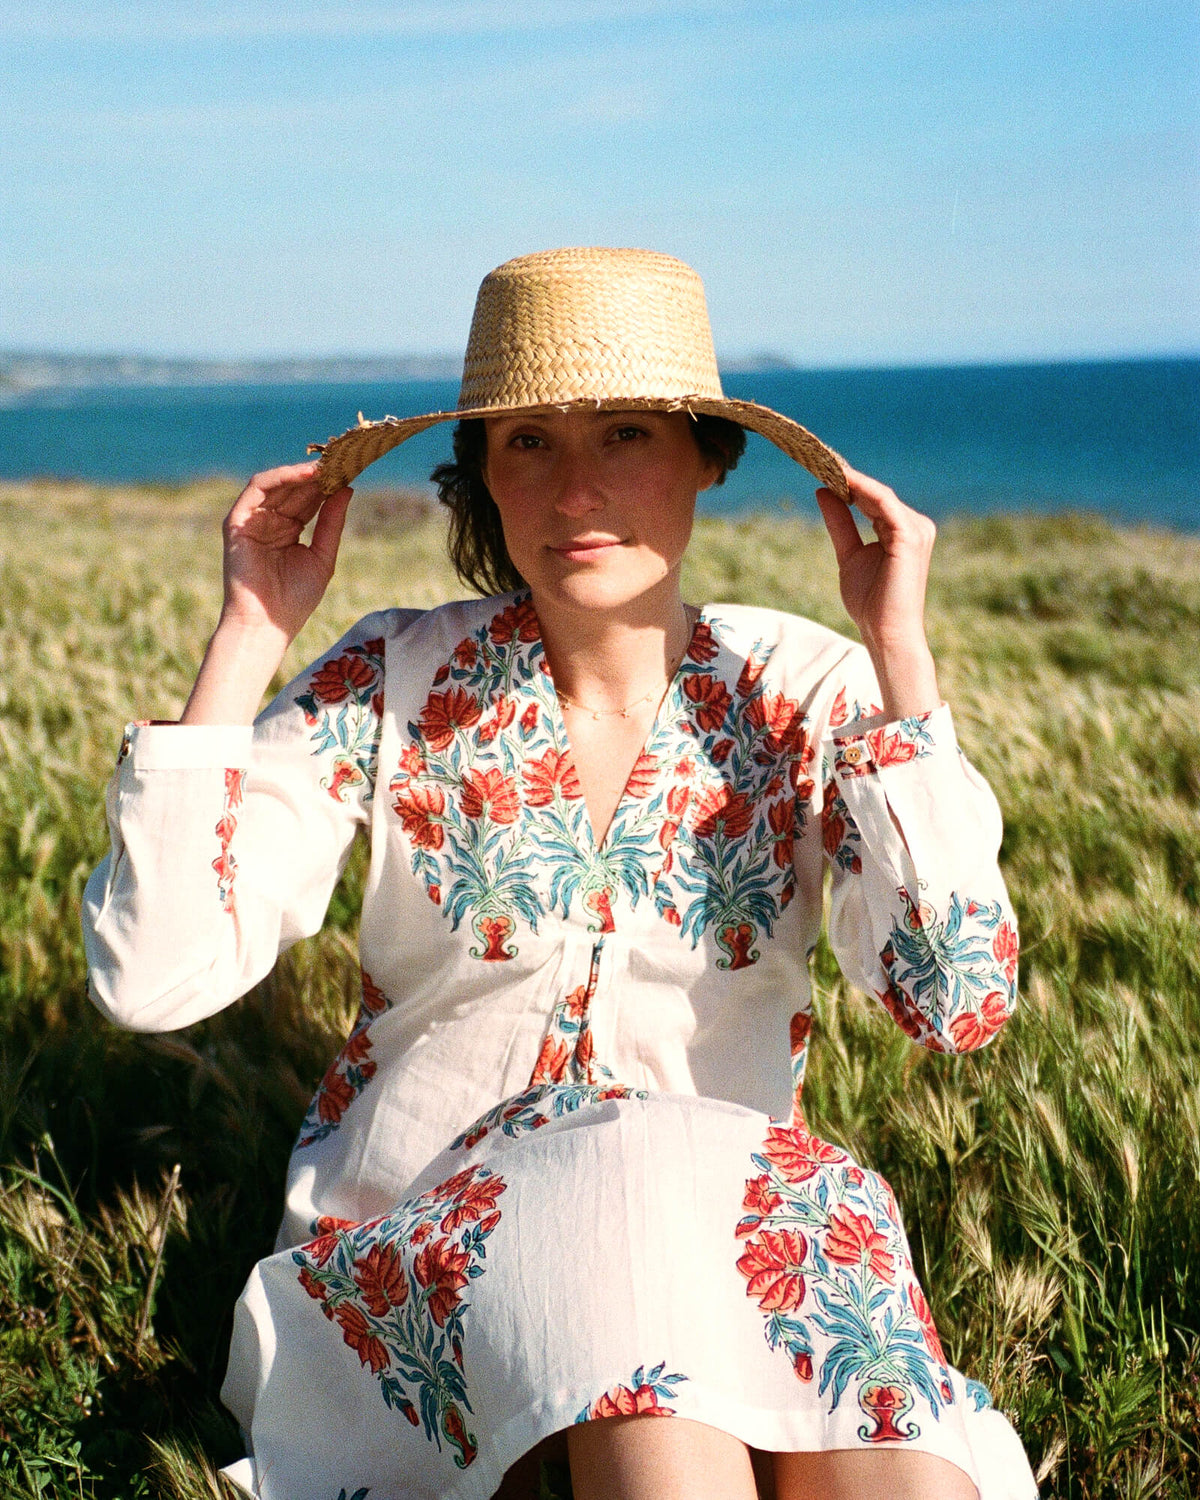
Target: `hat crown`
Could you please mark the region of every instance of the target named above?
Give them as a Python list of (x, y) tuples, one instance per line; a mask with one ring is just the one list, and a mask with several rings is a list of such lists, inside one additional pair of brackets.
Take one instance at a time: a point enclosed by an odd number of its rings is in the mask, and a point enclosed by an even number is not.
[(693, 396), (721, 399), (722, 393), (701, 279), (693, 269), (672, 256), (641, 250), (586, 247), (537, 253), (510, 260), (489, 273), (480, 286), (466, 352), (458, 409), (550, 407), (579, 401), (672, 400)]

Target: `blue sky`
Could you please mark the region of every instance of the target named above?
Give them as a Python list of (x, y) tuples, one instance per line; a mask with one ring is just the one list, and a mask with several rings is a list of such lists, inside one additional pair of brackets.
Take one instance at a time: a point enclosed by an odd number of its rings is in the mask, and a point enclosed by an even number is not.
[(807, 365), (855, 365), (1200, 351), (1200, 15), (1190, 3), (777, 0), (437, 0), (339, 5), (338, 0), (156, 0), (152, 3), (0, 0), (0, 347), (231, 356), (461, 351), (480, 275), (508, 256), (560, 243), (638, 244), (683, 255), (704, 275), (719, 354), (776, 351)]

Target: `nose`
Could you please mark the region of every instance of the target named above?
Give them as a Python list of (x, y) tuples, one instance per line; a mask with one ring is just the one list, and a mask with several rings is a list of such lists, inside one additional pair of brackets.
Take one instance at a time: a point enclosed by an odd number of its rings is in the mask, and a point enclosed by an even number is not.
[(604, 508), (605, 502), (602, 489), (598, 481), (594, 458), (587, 452), (564, 449), (559, 452), (554, 474), (555, 492), (555, 508), (564, 515), (578, 518)]

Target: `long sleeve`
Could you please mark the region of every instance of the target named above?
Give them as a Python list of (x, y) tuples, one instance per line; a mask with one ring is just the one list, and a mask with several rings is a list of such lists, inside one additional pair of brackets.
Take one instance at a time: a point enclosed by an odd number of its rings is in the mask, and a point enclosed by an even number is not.
[(131, 724), (105, 801), (112, 849), (87, 883), (82, 910), (90, 995), (102, 1012), (119, 1025), (146, 1032), (181, 1028), (226, 1006), (268, 973), (281, 949), (318, 930), (356, 833), (369, 819), (381, 722), (386, 641), (417, 616), (394, 609), (366, 617), (281, 692), (251, 727)]
[(1015, 919), (997, 863), (1001, 832), (1000, 812), (990, 788), (959, 751), (948, 706), (890, 724), (883, 721), (875, 675), (866, 651), (857, 647), (843, 660), (829, 709), (822, 751), (824, 845), (833, 872), (829, 940), (847, 978), (875, 994), (906, 1033), (934, 1051), (966, 1051), (986, 1044), (1012, 1012), (1016, 997), (1018, 943)]

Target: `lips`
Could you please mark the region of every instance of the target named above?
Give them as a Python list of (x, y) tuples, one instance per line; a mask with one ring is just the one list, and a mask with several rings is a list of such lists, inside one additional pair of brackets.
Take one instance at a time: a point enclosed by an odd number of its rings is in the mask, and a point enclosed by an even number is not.
[(598, 557), (623, 545), (621, 539), (603, 536), (576, 539), (550, 548), (559, 556), (569, 560), (587, 560)]

